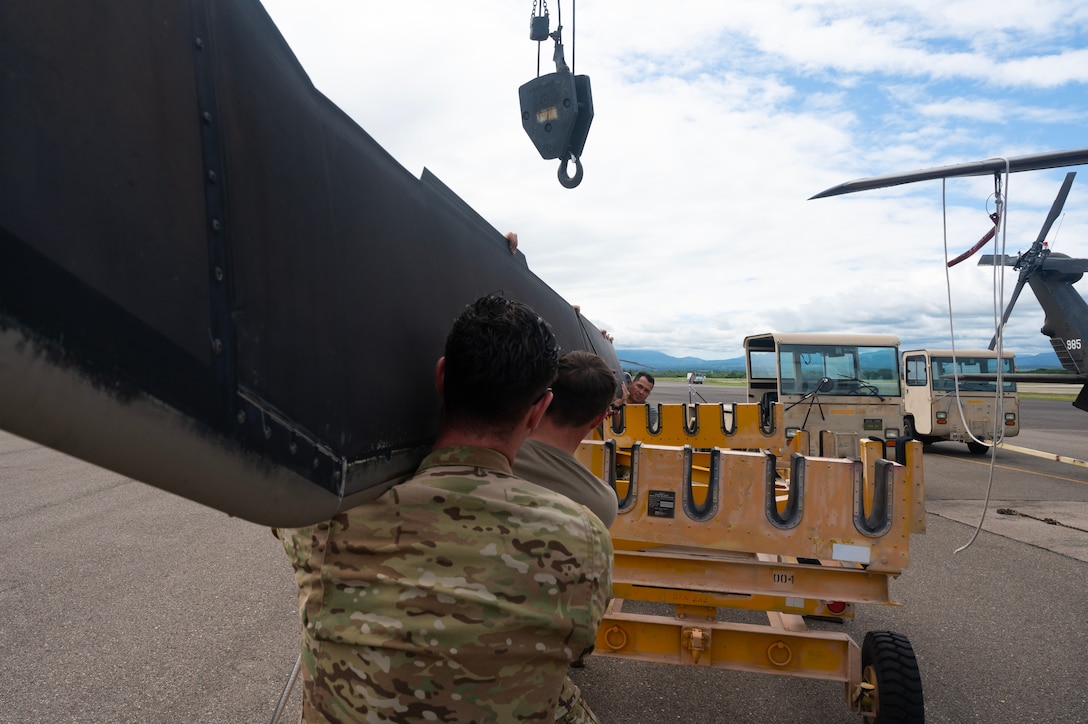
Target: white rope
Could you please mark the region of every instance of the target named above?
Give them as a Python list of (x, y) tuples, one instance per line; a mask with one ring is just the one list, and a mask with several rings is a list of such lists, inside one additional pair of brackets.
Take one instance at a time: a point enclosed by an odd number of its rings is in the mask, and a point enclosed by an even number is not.
[[(1003, 408), (1004, 397), (1003, 344), (1004, 280), (1008, 200), (1008, 186), (1010, 174), (1008, 158), (1002, 158), (1005, 162), (1004, 184), (999, 183), (995, 195), (995, 210), (998, 216), (999, 233), (994, 235), (994, 250), (995, 262), (994, 266), (993, 291), (994, 323), (996, 340), (995, 349), (997, 364), (997, 374), (995, 384), (995, 403), (994, 427), (990, 452), (990, 462), (986, 494), (978, 523), (969, 541), (955, 550), (954, 554), (964, 551), (974, 543), (983, 526), (991, 497), (996, 465), (996, 446), (1000, 443), (1004, 433), (1003, 426), (1004, 417)], [(944, 230), (946, 286), (949, 308), (949, 324), (952, 343), (954, 386), (958, 411), (965, 430), (972, 440), (981, 444), (988, 444), (975, 438), (966, 421), (959, 392), (959, 373), (955, 347), (955, 339), (952, 309), (950, 276), (948, 271), (947, 226), (947, 207), (944, 184), (942, 180), (942, 203), (944, 210)]]

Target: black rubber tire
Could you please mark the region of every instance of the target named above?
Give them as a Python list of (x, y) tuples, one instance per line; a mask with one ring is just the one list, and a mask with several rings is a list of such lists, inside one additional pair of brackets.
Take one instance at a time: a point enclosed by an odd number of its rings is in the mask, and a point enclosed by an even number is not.
[(940, 440), (940, 438), (929, 435), (922, 435), (917, 433), (914, 418), (904, 418), (904, 436), (921, 442), (925, 445), (929, 445)]
[(989, 446), (972, 441), (967, 442), (967, 446), (970, 452), (976, 455), (986, 455), (992, 448)]
[(861, 650), (863, 680), (875, 686), (876, 717), (870, 721), (874, 724), (924, 724), (925, 714), (922, 684), (916, 657), (906, 636), (890, 631), (867, 632)]

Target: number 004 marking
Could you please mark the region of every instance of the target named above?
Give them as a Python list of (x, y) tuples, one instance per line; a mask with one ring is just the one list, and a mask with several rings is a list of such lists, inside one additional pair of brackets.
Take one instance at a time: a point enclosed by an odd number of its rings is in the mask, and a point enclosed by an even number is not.
[(795, 581), (795, 577), (793, 572), (785, 570), (772, 570), (772, 582), (776, 587), (793, 588)]

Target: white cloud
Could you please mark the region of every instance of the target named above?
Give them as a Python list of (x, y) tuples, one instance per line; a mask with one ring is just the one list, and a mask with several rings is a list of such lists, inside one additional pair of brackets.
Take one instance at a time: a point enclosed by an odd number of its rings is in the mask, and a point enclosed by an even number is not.
[[(891, 331), (912, 344), (948, 344), (940, 181), (818, 201), (805, 200), (819, 190), (853, 178), (986, 158), (1084, 146), (1087, 15), (1076, 1), (1024, 5), (916, 0), (891, 5), (857, 1), (628, 2), (621, 7), (596, 0), (578, 2), (577, 33), (572, 44), (570, 3), (549, 2), (553, 28), (562, 9), (567, 58), (591, 78), (596, 115), (584, 150), (585, 180), (575, 191), (558, 186), (555, 161), (542, 161), (521, 129), (516, 89), (537, 74), (537, 45), (527, 38), (531, 4), (483, 0), (455, 8), (416, 0), (380, 4), (349, 0), (265, 0), (264, 4), (316, 85), (415, 175), (426, 166), (501, 231), (516, 230), (533, 272), (616, 336), (618, 346), (713, 358), (738, 356), (744, 336), (762, 331)], [(956, 333), (985, 346), (993, 332), (991, 273), (971, 260), (950, 271)], [(1037, 234), (1064, 172), (1016, 174), (1010, 182), (1009, 252), (1025, 248)], [(990, 178), (949, 181), (949, 256), (973, 245), (989, 227)], [(1009, 325), (1006, 347), (1031, 351), (1048, 349), (1038, 305), (1026, 290)], [(1056, 239), (1061, 250), (1086, 257), (1086, 198), (1076, 184)], [(541, 72), (552, 72), (550, 42), (541, 50)]]

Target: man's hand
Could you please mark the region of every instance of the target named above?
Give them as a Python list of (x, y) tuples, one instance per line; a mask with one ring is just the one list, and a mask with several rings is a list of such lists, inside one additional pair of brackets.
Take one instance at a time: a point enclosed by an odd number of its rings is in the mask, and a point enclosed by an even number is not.
[(629, 399), (629, 391), (626, 383), (621, 381), (621, 396), (615, 399), (612, 404), (613, 409), (617, 409), (628, 403)]

